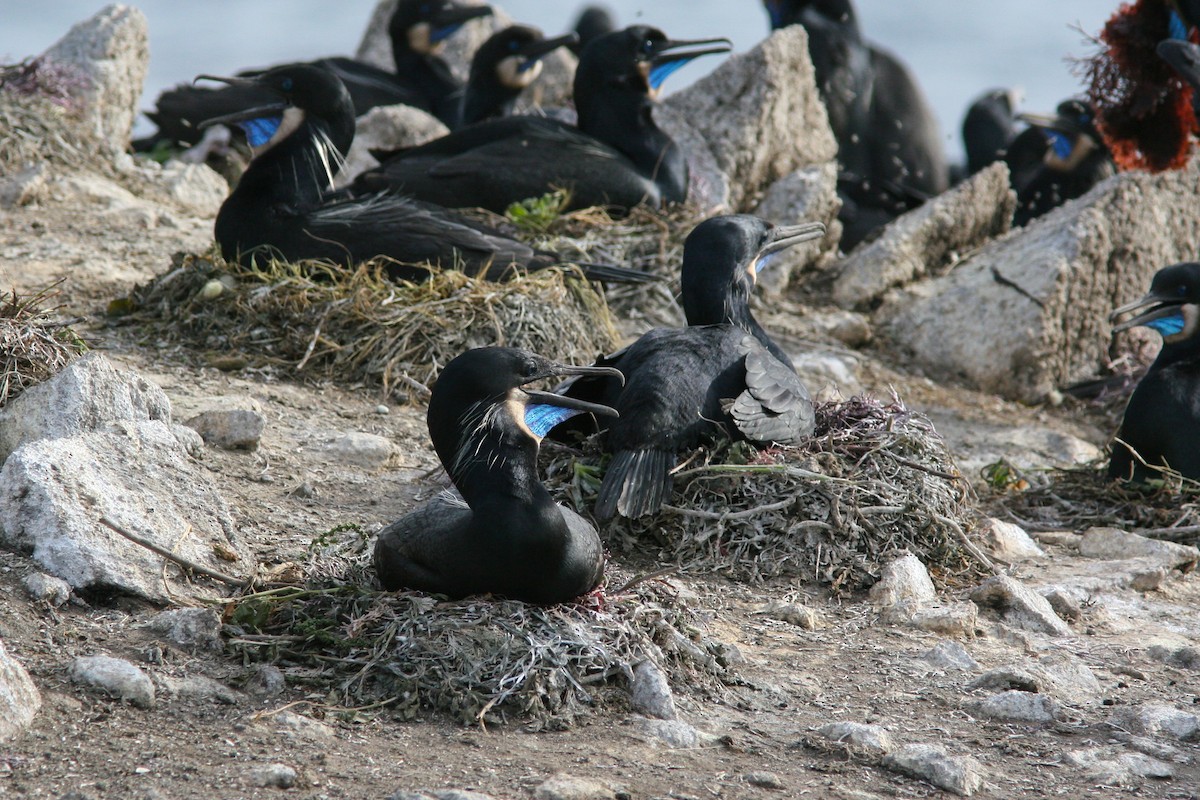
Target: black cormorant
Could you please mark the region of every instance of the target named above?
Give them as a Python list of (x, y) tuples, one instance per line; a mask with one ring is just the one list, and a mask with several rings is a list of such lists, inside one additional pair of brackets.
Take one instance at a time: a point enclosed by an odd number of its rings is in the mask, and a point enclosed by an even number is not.
[(511, 203), (566, 188), (570, 193), (567, 209), (604, 205), (628, 209), (642, 202), (652, 205), (685, 200), (688, 183), (687, 161), (677, 144), (652, 120), (653, 99), (663, 80), (678, 67), (699, 55), (728, 52), (728, 40), (672, 41), (654, 27), (634, 26), (597, 38), (583, 51), (574, 79), (574, 100), (578, 116), (578, 128), (550, 118), (521, 116), (489, 120), (466, 127), (428, 143), (398, 153), (377, 168), (359, 175), (352, 188), (357, 193), (394, 189), (447, 207), (481, 207), (502, 213)]
[(992, 163), (1004, 159), (1010, 145), (1018, 134), (1016, 101), (1013, 90), (993, 89), (981, 95), (972, 102), (963, 118), (961, 133), (967, 160), (965, 168), (966, 176), (973, 175)]
[(685, 241), (682, 274), (682, 302), (688, 322), (686, 329), (654, 328), (625, 349), (598, 362), (619, 369), (627, 379), (624, 387), (612, 379), (580, 378), (565, 389), (570, 395), (616, 407), (621, 417), (607, 426), (603, 447), (612, 454), (594, 510), (598, 519), (608, 519), (616, 513), (633, 518), (657, 511), (670, 495), (671, 473), (677, 454), (724, 430), (730, 436), (766, 443), (795, 444), (813, 432), (814, 414), (809, 394), (795, 373), (791, 360), (752, 316), (748, 301), (759, 269), (774, 255), (787, 247), (822, 236), (825, 229), (819, 222), (780, 228), (750, 214), (713, 217), (697, 225)]
[(1095, 119), (1091, 106), (1084, 100), (1071, 99), (1060, 103), (1054, 116), (1021, 114), (1020, 118), (1039, 129), (1048, 142), (1041, 164), (1024, 185), (1013, 185), (1017, 192), (1017, 207), (1014, 213), (1014, 226), (1021, 226), (1072, 199), (1080, 197), (1101, 181), (1115, 174), (1117, 169), (1095, 125)]
[(582, 52), (583, 48), (594, 39), (617, 30), (615, 18), (610, 10), (604, 7), (595, 5), (588, 5), (580, 12), (577, 18), (573, 29), (578, 36), (578, 41), (570, 47), (577, 56)]
[[(1175, 39), (1161, 41), (1156, 48), (1157, 54), (1173, 68), (1183, 80), (1192, 86), (1195, 93), (1200, 94), (1200, 45), (1187, 41)], [(1197, 105), (1197, 96), (1193, 95), (1193, 105)]]
[(459, 597), (487, 592), (530, 602), (547, 604), (567, 601), (593, 589), (601, 580), (605, 558), (597, 530), (579, 515), (553, 501), (537, 476), (537, 455), (541, 439), (557, 422), (579, 413), (617, 415), (612, 408), (523, 387), (536, 380), (567, 375), (608, 375), (620, 380), (620, 372), (610, 368), (565, 366), (517, 348), (487, 347), (468, 351), (446, 364), (433, 388), (427, 415), (430, 435), (438, 456), (455, 487), (385, 528), (378, 537), (373, 558), (381, 584), (390, 590), (407, 588)]
[(538, 78), (542, 70), (542, 59), (559, 47), (568, 46), (579, 39), (574, 32), (546, 40), (541, 31), (530, 26), (514, 25), (493, 34), (474, 54), (469, 78), (463, 98), (461, 121), (462, 125), (469, 125), (489, 118), (509, 115), (522, 91)]
[(1147, 296), (1112, 311), (1111, 320), (1130, 312), (1141, 311), (1138, 315), (1114, 327), (1114, 333), (1136, 326), (1147, 326), (1159, 332), (1164, 339), (1161, 351), (1130, 397), (1122, 423), (1113, 444), (1108, 473), (1110, 477), (1141, 481), (1159, 474), (1148, 466), (1168, 466), (1188, 478), (1200, 480), (1200, 315), (1200, 263), (1190, 262), (1169, 266), (1156, 273)]
[[(204, 78), (269, 90), (274, 102), (211, 121), (242, 125), (257, 154), (218, 213), (214, 232), (225, 259), (249, 260), (257, 254), (278, 256), (290, 261), (313, 258), (351, 266), (381, 255), (396, 260), (386, 267), (393, 278), (418, 279), (428, 276), (427, 268), (412, 265), (426, 262), (439, 268), (455, 268), (495, 280), (511, 275), (514, 269), (536, 270), (559, 263), (559, 259), (445, 209), (391, 193), (352, 199), (333, 194), (332, 180), (353, 139), (355, 120), (348, 93), (335, 75), (319, 67), (301, 64), (276, 68), (253, 78)], [(607, 265), (580, 265), (585, 275), (596, 280), (645, 281), (646, 273)]]

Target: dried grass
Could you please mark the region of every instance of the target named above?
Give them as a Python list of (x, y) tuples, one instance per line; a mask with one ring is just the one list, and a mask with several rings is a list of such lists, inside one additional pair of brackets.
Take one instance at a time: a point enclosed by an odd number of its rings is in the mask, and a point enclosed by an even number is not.
[[(791, 577), (826, 585), (835, 591), (852, 592), (876, 582), (883, 565), (902, 549), (918, 555), (941, 585), (964, 582), (983, 573), (984, 565), (965, 541), (973, 519), (965, 502), (967, 489), (945, 445), (927, 418), (906, 408), (896, 399), (885, 405), (871, 398), (858, 397), (842, 402), (817, 404), (817, 429), (808, 443), (796, 448), (758, 449), (746, 443), (722, 444), (696, 454), (676, 472), (673, 503), (657, 515), (634, 520), (617, 519), (604, 530), (611, 546), (627, 551), (657, 550), (659, 560), (678, 565), (684, 573), (720, 573), (736, 580), (757, 583), (776, 577)], [(599, 458), (594, 449), (581, 456), (561, 453), (550, 466), (548, 484), (578, 505), (591, 505), (599, 484)]]
[(278, 366), (298, 375), (310, 375), (352, 383), (379, 383), (390, 393), (399, 386), (426, 388), (444, 364), (468, 348), (489, 345), (520, 346), (566, 363), (589, 363), (615, 346), (616, 336), (605, 301), (578, 272), (568, 269), (541, 270), (500, 283), (477, 280), (455, 270), (433, 271), (429, 279), (418, 283), (390, 281), (379, 264), (366, 264), (354, 270), (313, 262), (294, 264), (272, 261), (263, 266), (246, 266), (221, 260), (220, 256), (179, 255), (171, 271), (138, 288), (117, 307), (132, 320), (152, 323), (146, 333), (204, 350), (240, 353), (252, 360)]
[(57, 290), (49, 289), (25, 298), (19, 297), (15, 292), (0, 294), (0, 408), (19, 396), (26, 388), (51, 378), (64, 368), (74, 357), (86, 351), (87, 347), (79, 336), (70, 328), (69, 323), (52, 319), (55, 308), (47, 306), (58, 294)]
[[(574, 603), (543, 607), (516, 601), (479, 599), (448, 601), (420, 593), (378, 591), (367, 548), (372, 540), (362, 535), (312, 548), (302, 585), (274, 589), (242, 597), (229, 607), (231, 647), (246, 659), (270, 661), (284, 671), (291, 681), (311, 686), (329, 701), (350, 708), (385, 708), (406, 721), (429, 711), (445, 713), (464, 724), (520, 723), (533, 730), (565, 729), (599, 710), (628, 707), (627, 687), (634, 666), (647, 658), (655, 662), (675, 685), (695, 694), (715, 689), (728, 678), (727, 647), (702, 635), (697, 618), (663, 583), (647, 581), (619, 594), (597, 591)], [(627, 577), (609, 566), (608, 587), (620, 586)]]

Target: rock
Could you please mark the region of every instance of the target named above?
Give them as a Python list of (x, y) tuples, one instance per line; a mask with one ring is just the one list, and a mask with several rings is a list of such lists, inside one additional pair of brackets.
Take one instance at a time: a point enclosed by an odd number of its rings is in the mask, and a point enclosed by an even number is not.
[(1082, 609), (1080, 603), (1067, 591), (1059, 586), (1044, 592), (1043, 596), (1057, 615), (1068, 623), (1078, 623), (1082, 618)]
[(164, 392), (157, 386), (134, 373), (118, 369), (102, 354), (93, 352), (74, 360), (55, 377), (28, 389), (0, 411), (0, 463), (24, 443), (40, 439), (60, 438), (86, 432), (111, 429), (118, 423), (154, 420), (170, 422), (170, 404)]
[(220, 615), (214, 608), (185, 608), (167, 610), (158, 614), (146, 624), (146, 628), (173, 645), (195, 652), (204, 650), (218, 652), (224, 648), (221, 638), (222, 625)]
[(765, 296), (779, 295), (787, 287), (793, 276), (810, 264), (816, 264), (823, 254), (830, 255), (841, 236), (841, 224), (837, 218), (841, 203), (837, 193), (837, 164), (831, 161), (802, 168), (771, 183), (752, 213), (779, 225), (791, 225), (811, 221), (824, 222), (827, 230), (824, 238), (787, 249), (771, 259), (768, 267), (758, 273), (756, 285)]
[(1090, 749), (1067, 752), (1063, 760), (1067, 764), (1084, 770), (1095, 783), (1111, 786), (1123, 786), (1136, 785), (1144, 778), (1170, 778), (1174, 776), (1173, 768), (1168, 764), (1140, 753), (1115, 753), (1105, 748), (1088, 748)]
[(1114, 308), (1143, 295), (1156, 271), (1166, 265), (1195, 258), (1195, 242), (1200, 240), (1200, 215), (1177, 213), (1178, 208), (1196, 205), (1200, 191), (1200, 158), (1193, 158), (1188, 168), (1152, 174), (1139, 171), (1124, 172), (1099, 184), (1088, 194), (991, 243), (961, 261), (949, 274), (888, 297), (875, 316), (877, 331), (936, 381), (951, 380), (1022, 402), (1039, 404), (1061, 386), (1092, 377), (1110, 357), (1111, 329), (1107, 314)]
[(229, 705), (238, 705), (244, 698), (239, 693), (220, 682), (204, 676), (194, 675), (177, 680), (164, 676), (159, 679), (160, 685), (167, 693), (197, 701), (214, 702)]
[(284, 711), (274, 715), (274, 723), (279, 731), (288, 737), (320, 742), (334, 738), (334, 730), (330, 725), (303, 715), (288, 711)]
[(1065, 652), (1051, 654), (1042, 658), (989, 670), (967, 685), (968, 690), (981, 689), (995, 691), (1018, 690), (1027, 693), (1047, 694), (1062, 702), (1080, 705), (1090, 705), (1098, 702), (1103, 689), (1090, 668), (1077, 657)]
[(36, 601), (47, 603), (54, 607), (60, 607), (70, 599), (71, 588), (70, 584), (63, 580), (40, 572), (36, 572), (27, 576), (23, 583), (26, 590), (30, 597)]
[(1009, 230), (1016, 201), (1008, 181), (1008, 171), (1004, 162), (995, 162), (962, 183), (892, 221), (877, 238), (858, 247), (841, 262), (832, 286), (833, 301), (844, 308), (870, 308), (889, 290), (946, 270), (961, 257)]
[(814, 350), (797, 353), (793, 363), (796, 372), (815, 399), (822, 400), (839, 400), (862, 394), (864, 389), (859, 375), (860, 371), (858, 360), (855, 356)]
[(1113, 723), (1126, 730), (1151, 736), (1164, 736), (1190, 742), (1200, 740), (1200, 716), (1180, 710), (1171, 706), (1156, 704), (1143, 704), (1119, 708), (1113, 715)]
[(978, 529), (984, 545), (990, 550), (991, 554), (1004, 561), (1011, 562), (1032, 558), (1045, 556), (1045, 552), (1020, 526), (993, 518), (985, 518)]
[(970, 638), (975, 635), (978, 622), (978, 607), (972, 602), (946, 604), (933, 604), (915, 609), (908, 619), (909, 624), (920, 629), (943, 635)]
[(73, 105), (82, 115), (81, 126), (93, 136), (107, 153), (114, 157), (127, 151), (149, 61), (148, 26), (144, 15), (136, 7), (115, 4), (107, 6), (92, 17), (73, 26), (67, 34), (42, 54), (41, 59), (57, 67), (69, 69), (79, 77), (79, 87), (72, 92)]
[(785, 784), (775, 773), (764, 771), (757, 771), (745, 774), (744, 779), (748, 784), (761, 788), (776, 790), (781, 790), (785, 788)]
[(277, 666), (266, 664), (259, 664), (255, 668), (250, 678), (246, 684), (245, 689), (252, 694), (263, 697), (275, 697), (282, 693), (286, 686), (286, 679), (282, 671)]
[(645, 717), (634, 717), (633, 721), (636, 728), (643, 734), (664, 743), (672, 749), (688, 749), (710, 744), (716, 737), (702, 733), (693, 726), (686, 722), (678, 719), (670, 720)]
[(653, 661), (645, 660), (634, 667), (631, 689), (631, 708), (636, 713), (664, 720), (674, 720), (678, 718), (669, 682), (665, 674)]
[(449, 129), (440, 121), (429, 113), (403, 104), (373, 108), (358, 119), (355, 137), (345, 163), (337, 178), (337, 186), (346, 185), (362, 172), (376, 166), (380, 163), (370, 154), (370, 149), (391, 150), (416, 146), (447, 134)]
[(1008, 690), (969, 705), (971, 712), (977, 716), (1010, 723), (1049, 724), (1059, 716), (1059, 705), (1051, 698), (1042, 694), (1016, 690)]
[(829, 723), (817, 729), (817, 733), (829, 740), (845, 744), (858, 751), (870, 756), (881, 756), (891, 752), (894, 746), (889, 732), (882, 726), (858, 723)]
[(381, 468), (387, 464), (394, 453), (394, 447), (391, 441), (381, 436), (359, 432), (350, 432), (338, 436), (324, 443), (322, 449), (326, 456), (340, 463), (370, 470)]
[(69, 669), (70, 679), (74, 682), (100, 690), (110, 695), (129, 702), (138, 707), (148, 709), (155, 705), (155, 690), (151, 679), (138, 667), (127, 661), (108, 656), (99, 655), (75, 658)]
[(39, 691), (22, 664), (14, 657), (7, 652), (2, 639), (0, 639), (0, 744), (9, 741), (31, 725), (41, 706), (42, 700)]
[(1152, 559), (1169, 568), (1184, 568), (1195, 564), (1200, 558), (1200, 551), (1197, 547), (1153, 539), (1112, 528), (1092, 528), (1084, 533), (1078, 544), (1080, 554), (1089, 558), (1119, 560), (1135, 558)]
[(215, 171), (204, 164), (195, 164), (174, 160), (164, 166), (159, 179), (170, 197), (184, 209), (197, 216), (214, 218), (230, 191), (229, 184)]
[(705, 152), (715, 164), (729, 192), (723, 204), (736, 211), (754, 209), (771, 184), (806, 167), (828, 165), (836, 159), (837, 147), (815, 84), (807, 47), (808, 38), (802, 26), (792, 26), (776, 31), (750, 51), (729, 57), (707, 76), (665, 99), (654, 114), (656, 120), (693, 160), (702, 160)]
[(46, 162), (38, 162), (0, 181), (0, 208), (10, 208), (27, 205), (35, 201), (45, 188), (48, 169)]
[(254, 767), (249, 773), (249, 780), (254, 786), (287, 789), (292, 788), (297, 783), (298, 773), (293, 767), (280, 763)]
[(494, 800), (493, 796), (477, 792), (451, 789), (452, 790), (435, 790), (414, 792), (402, 790), (391, 795), (387, 800)]
[(1200, 649), (1191, 645), (1178, 645), (1171, 643), (1154, 643), (1147, 648), (1147, 654), (1153, 659), (1172, 666), (1192, 670), (1200, 670)]
[(579, 778), (562, 773), (558, 773), (535, 788), (533, 794), (534, 800), (617, 800), (618, 794), (605, 783), (588, 779)]
[(940, 642), (920, 657), (935, 667), (945, 670), (968, 671), (977, 671), (980, 667), (977, 661), (970, 655), (962, 644), (956, 641), (945, 640)]
[(978, 761), (968, 756), (951, 756), (941, 748), (926, 744), (910, 744), (885, 756), (882, 763), (885, 768), (928, 782), (937, 787), (962, 796), (971, 796), (983, 786), (982, 768)]
[(904, 604), (913, 604), (917, 607), (937, 600), (936, 590), (925, 566), (915, 555), (907, 554), (883, 566), (881, 579), (870, 589), (869, 598), (871, 602), (886, 609), (891, 609)]
[(771, 618), (792, 624), (807, 630), (814, 630), (824, 627), (824, 623), (819, 612), (815, 609), (802, 605), (773, 600), (757, 611)]
[(205, 471), (189, 457), (169, 426), (160, 421), (125, 423), (120, 429), (30, 442), (15, 452), (0, 470), (0, 544), (31, 555), (39, 567), (71, 584), (73, 589), (118, 590), (159, 602), (202, 598), (202, 584), (163, 582), (177, 571), (163, 569), (164, 557), (114, 532), (99, 521), (106, 516), (124, 530), (151, 541), (193, 563), (236, 577), (252, 570), (252, 553), (237, 537), (230, 510)]
[(183, 423), (198, 433), (207, 444), (227, 450), (241, 449), (250, 450), (257, 449), (264, 429), (266, 420), (260, 403), (251, 396), (209, 398), (200, 402), (201, 410)]
[(1159, 567), (1143, 571), (1134, 572), (1131, 576), (1130, 585), (1134, 590), (1142, 592), (1149, 592), (1159, 590), (1165, 582), (1168, 576), (1167, 568)]
[(1008, 576), (994, 576), (983, 583), (971, 593), (971, 599), (981, 606), (998, 609), (1005, 623), (1017, 628), (1058, 636), (1065, 636), (1071, 633), (1069, 626), (1055, 614), (1048, 601), (1018, 581)]

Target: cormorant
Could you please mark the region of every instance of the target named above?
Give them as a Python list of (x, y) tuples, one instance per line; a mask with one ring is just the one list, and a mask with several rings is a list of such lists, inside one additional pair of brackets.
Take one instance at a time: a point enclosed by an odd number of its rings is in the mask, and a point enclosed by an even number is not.
[(764, 0), (773, 30), (800, 23), (806, 28), (817, 86), (826, 107), (832, 131), (838, 143), (838, 158), (842, 172), (838, 186), (844, 200), (842, 248), (849, 251), (879, 226), (949, 187), (949, 172), (934, 114), (911, 72), (894, 55), (864, 40), (851, 0)]
[(578, 40), (577, 34), (572, 33), (546, 40), (541, 31), (529, 26), (513, 25), (494, 34), (474, 53), (469, 77), (463, 98), (461, 125), (469, 125), (489, 118), (509, 115), (522, 91), (538, 78), (542, 70), (542, 59), (559, 47), (569, 46)]
[(1008, 151), (1009, 146), (1018, 135), (1015, 92), (1005, 89), (993, 89), (981, 95), (972, 102), (963, 118), (961, 133), (967, 157), (966, 176), (973, 175), (992, 163), (1004, 159)]
[(1200, 94), (1200, 45), (1187, 41), (1175, 39), (1161, 41), (1157, 46), (1156, 51), (1160, 58), (1167, 62), (1179, 74), (1180, 78), (1192, 86), (1194, 91), (1193, 102), (1194, 107)]
[(670, 495), (675, 455), (724, 430), (728, 435), (753, 441), (793, 444), (807, 437), (815, 427), (812, 403), (789, 358), (752, 316), (748, 300), (759, 270), (774, 255), (787, 247), (822, 236), (825, 229), (819, 222), (780, 228), (750, 214), (712, 217), (696, 226), (685, 241), (682, 271), (682, 301), (689, 327), (654, 329), (623, 350), (597, 363), (618, 368), (627, 380), (624, 387), (612, 379), (580, 378), (564, 389), (570, 395), (616, 407), (621, 416), (607, 427), (603, 447), (612, 454), (594, 509), (598, 519), (610, 519), (616, 512), (632, 518), (656, 512)]
[[(377, 106), (403, 103), (434, 114), (451, 128), (459, 123), (464, 88), (438, 54), (445, 40), (468, 20), (492, 14), (491, 7), (460, 4), (452, 0), (400, 0), (388, 26), (396, 69), (393, 73), (351, 58), (329, 57), (306, 63), (325, 68), (338, 76), (349, 91), (356, 118)], [(160, 141), (193, 145), (199, 141), (203, 132), (200, 125), (203, 121), (235, 113), (241, 109), (271, 101), (259, 87), (229, 86), (216, 89), (182, 84), (160, 94), (156, 101), (156, 110), (145, 114), (159, 128), (155, 133), (135, 143), (135, 150), (150, 150)], [(251, 70), (239, 73), (239, 77), (253, 77), (267, 70)]]
[(1163, 348), (1132, 394), (1113, 445), (1108, 472), (1109, 477), (1142, 481), (1157, 475), (1156, 471), (1145, 465), (1168, 466), (1188, 478), (1200, 480), (1200, 335), (1200, 262), (1189, 262), (1169, 266), (1155, 274), (1148, 295), (1111, 312), (1110, 321), (1126, 313), (1141, 311), (1138, 315), (1114, 327), (1114, 334), (1136, 326), (1148, 326), (1163, 336)]
[(634, 26), (595, 39), (583, 52), (574, 79), (574, 99), (578, 117), (578, 128), (550, 118), (523, 116), (489, 120), (462, 128), (434, 141), (397, 153), (379, 167), (359, 175), (351, 190), (358, 194), (392, 188), (447, 207), (481, 207), (502, 213), (510, 204), (561, 188), (569, 190), (568, 210), (603, 204), (628, 209), (642, 202), (654, 205), (685, 200), (689, 172), (683, 151), (652, 120), (653, 99), (663, 80), (678, 67), (700, 55), (728, 52), (729, 40), (671, 41), (657, 28)]
[[(562, 262), (552, 254), (537, 250), (456, 213), (395, 194), (350, 199), (334, 194), (332, 180), (353, 139), (355, 122), (349, 95), (337, 77), (320, 67), (302, 64), (278, 67), (254, 78), (199, 77), (269, 91), (274, 102), (210, 121), (242, 125), (256, 154), (216, 218), (215, 235), (225, 259), (249, 260), (257, 254), (274, 255), (290, 261), (313, 258), (351, 266), (381, 255), (395, 260), (386, 267), (391, 277), (416, 280), (428, 276), (428, 268), (412, 265), (426, 262), (439, 268), (456, 268), (494, 280), (510, 276), (515, 269), (536, 270)], [(648, 281), (646, 273), (620, 267), (580, 264), (585, 275), (593, 280)]]
[(488, 592), (543, 605), (567, 601), (593, 589), (603, 576), (603, 548), (595, 527), (574, 512), (555, 503), (537, 477), (537, 455), (541, 439), (556, 423), (582, 412), (616, 416), (615, 409), (551, 393), (522, 388), (535, 380), (566, 375), (605, 375), (620, 380), (620, 372), (611, 368), (566, 366), (517, 348), (488, 347), (469, 350), (446, 364), (433, 388), (426, 419), (436, 452), (458, 492), (448, 491), (383, 529), (375, 545), (374, 561), (380, 581), (389, 590), (408, 588), (460, 597)]
[(577, 18), (573, 29), (578, 36), (578, 41), (570, 47), (577, 57), (593, 39), (617, 30), (615, 18), (609, 9), (601, 6), (589, 5), (582, 10)]
[(1046, 138), (1048, 146), (1040, 166), (1023, 186), (1013, 185), (1017, 192), (1017, 207), (1014, 213), (1014, 226), (1021, 226), (1072, 199), (1080, 197), (1101, 181), (1117, 173), (1115, 164), (1096, 127), (1092, 108), (1085, 100), (1071, 99), (1060, 103), (1054, 116), (1023, 114), (1019, 118), (1038, 128)]

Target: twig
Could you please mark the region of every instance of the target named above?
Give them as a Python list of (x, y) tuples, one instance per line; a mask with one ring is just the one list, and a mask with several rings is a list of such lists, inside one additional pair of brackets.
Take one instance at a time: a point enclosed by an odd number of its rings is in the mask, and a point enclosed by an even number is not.
[(184, 557), (180, 556), (153, 542), (124, 529), (104, 515), (99, 521), (105, 526), (131, 541), (168, 559), (191, 571), (204, 575), (236, 588), (244, 588), (250, 584), (250, 579), (238, 579), (196, 563)]
[(962, 527), (954, 520), (943, 515), (934, 513), (933, 518), (942, 524), (950, 526), (956, 533), (961, 542), (970, 554), (989, 569), (994, 575), (1000, 575), (1004, 573), (994, 564), (992, 560), (970, 541)]
[(656, 571), (636, 576), (632, 578), (624, 585), (611, 594), (618, 595), (623, 594), (641, 583), (652, 580), (672, 574), (678, 571), (679, 566), (669, 566)]

